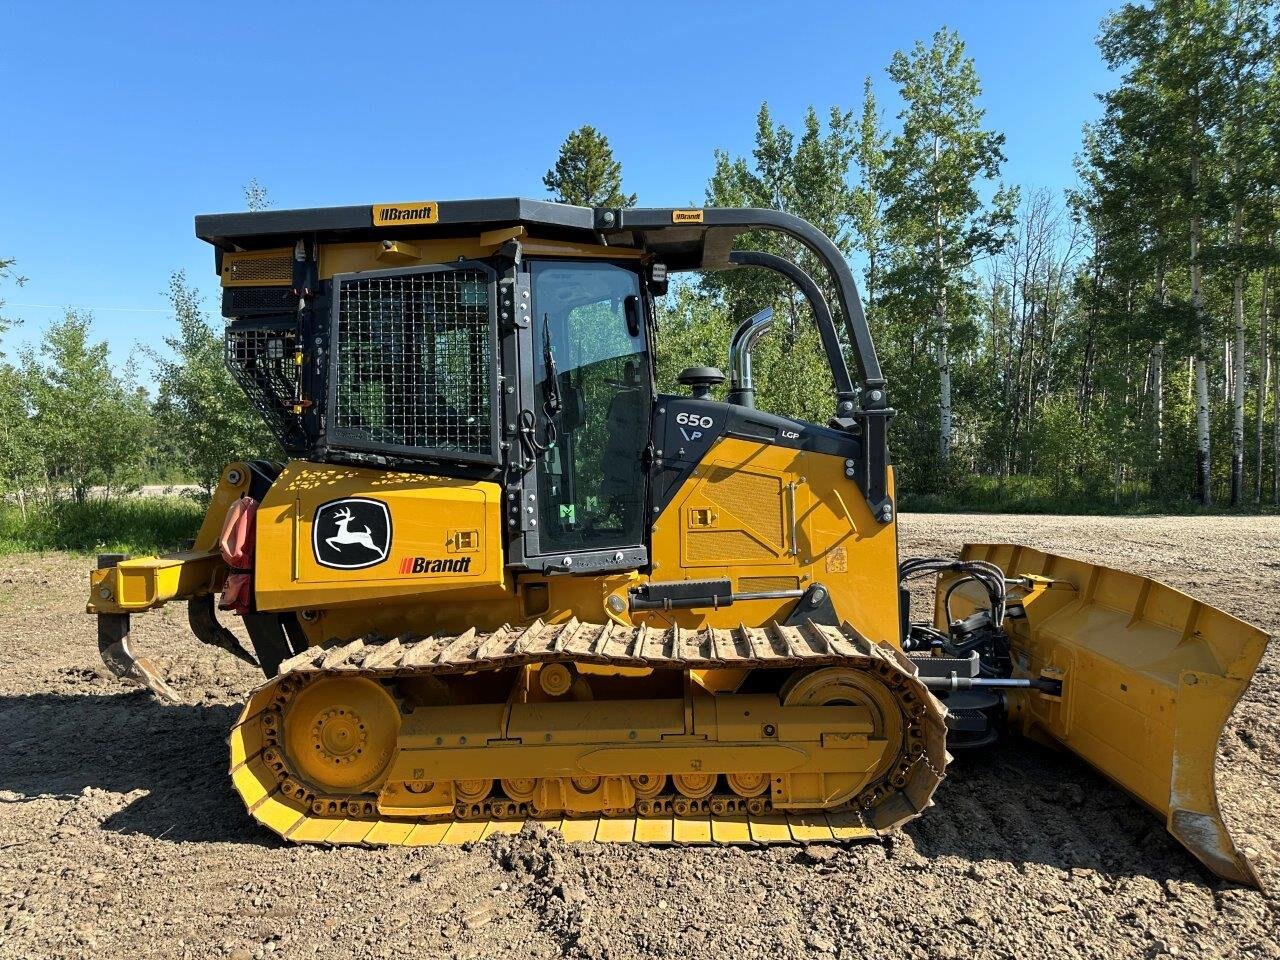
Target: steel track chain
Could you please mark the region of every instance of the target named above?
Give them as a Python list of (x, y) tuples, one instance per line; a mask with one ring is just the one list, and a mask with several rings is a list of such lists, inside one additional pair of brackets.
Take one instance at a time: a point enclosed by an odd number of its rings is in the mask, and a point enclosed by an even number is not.
[[(590, 624), (573, 619), (561, 625), (537, 622), (523, 629), (505, 627), (487, 634), (473, 630), (456, 636), (382, 638), (376, 635), (313, 647), (283, 663), (279, 675), (258, 689), (271, 692), (269, 703), (259, 713), (242, 715), (237, 727), (255, 719), (261, 725), (262, 759), (273, 772), (278, 790), (320, 817), (378, 817), (376, 794), (333, 795), (316, 792), (290, 769), (282, 744), (282, 717), (292, 697), (311, 682), (325, 676), (363, 676), (379, 680), (501, 669), (525, 664), (574, 661), (660, 669), (740, 668), (765, 669), (834, 665), (867, 670), (889, 689), (901, 707), (905, 722), (902, 751), (886, 773), (837, 810), (853, 812), (868, 829), (884, 830), (910, 819), (927, 807), (949, 759), (945, 749), (945, 709), (915, 677), (914, 666), (895, 648), (873, 644), (849, 626), (834, 627), (810, 623), (803, 626), (693, 630), (676, 627), (665, 630), (616, 624)], [(671, 791), (636, 803), (630, 810), (607, 811), (609, 815), (670, 816), (766, 814), (773, 811), (768, 798), (719, 793), (698, 800)], [(527, 804), (492, 795), (477, 803), (457, 803), (453, 815), (421, 816), (420, 821), (520, 820), (538, 815)]]

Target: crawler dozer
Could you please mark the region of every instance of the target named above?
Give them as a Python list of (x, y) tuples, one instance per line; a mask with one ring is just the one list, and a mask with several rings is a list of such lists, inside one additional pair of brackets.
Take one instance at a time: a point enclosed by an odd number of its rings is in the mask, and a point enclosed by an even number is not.
[[(244, 461), (226, 466), (194, 543), (167, 557), (101, 556), (88, 598), (106, 665), (169, 700), (177, 697), (157, 668), (130, 648), (131, 615), (182, 600), (195, 636), (261, 668), (265, 675), (230, 732), (230, 776), (253, 818), (290, 841), (332, 844), (457, 844), (542, 819), (574, 838), (674, 844), (832, 841), (872, 836), (925, 812), (954, 752), (1018, 733), (1073, 751), (1161, 815), (1174, 835), (1215, 874), (1251, 885), (1258, 881), (1219, 817), (1213, 770), (1218, 735), (1258, 664), (1268, 638), (1257, 629), (1143, 577), (1011, 545), (967, 545), (959, 558), (898, 559), (887, 389), (850, 270), (835, 244), (808, 223), (780, 211), (752, 209), (599, 209), (502, 198), (197, 216), (195, 233), (213, 246), (222, 290), (227, 366), (288, 454), (288, 462)], [(765, 412), (755, 406), (750, 351), (772, 322), (767, 309), (743, 321), (728, 346), (727, 370), (689, 365), (675, 394), (656, 392), (656, 302), (675, 272), (762, 270), (785, 278), (809, 304), (833, 383), (829, 421), (819, 425)], [(779, 255), (740, 248), (770, 233), (810, 252), (815, 276)], [(907, 585), (921, 577), (937, 579), (934, 611), (913, 623)], [(251, 651), (218, 618), (240, 616)]]

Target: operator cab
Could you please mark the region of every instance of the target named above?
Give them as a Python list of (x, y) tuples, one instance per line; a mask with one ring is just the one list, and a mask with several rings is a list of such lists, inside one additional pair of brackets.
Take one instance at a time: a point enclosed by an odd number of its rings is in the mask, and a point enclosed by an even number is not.
[[(648, 565), (652, 522), (716, 439), (733, 436), (839, 455), (879, 524), (891, 521), (883, 427), (889, 415), (878, 366), (848, 268), (828, 239), (798, 218), (768, 210), (597, 210), (524, 200), (492, 200), (216, 215), (197, 218), (197, 233), (215, 246), (223, 282), (228, 365), (293, 458), (500, 483), (507, 566), (546, 573), (591, 573), (642, 569)], [(789, 277), (809, 299), (836, 385), (832, 421), (820, 427), (754, 410), (750, 349), (769, 326), (768, 310), (746, 320), (730, 347), (727, 404), (712, 399), (710, 390), (726, 378), (718, 369), (689, 367), (678, 378), (690, 396), (656, 396), (653, 354), (654, 294), (665, 290), (668, 271), (743, 268), (769, 269)], [(847, 341), (859, 366), (860, 390), (851, 381), (831, 310), (814, 282), (791, 262), (769, 254), (732, 251), (734, 237), (752, 228), (784, 232), (819, 254), (835, 279)]]

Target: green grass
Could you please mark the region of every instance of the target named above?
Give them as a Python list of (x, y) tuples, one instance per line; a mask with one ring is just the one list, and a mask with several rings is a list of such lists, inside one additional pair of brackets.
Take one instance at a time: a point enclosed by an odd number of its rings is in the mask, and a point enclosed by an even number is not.
[[(66, 551), (90, 554), (116, 552), (138, 556), (173, 551), (194, 536), (204, 516), (204, 508), (195, 498), (178, 496), (136, 497), (107, 501), (93, 500), (83, 504), (66, 501), (50, 505), (30, 504), (25, 521), (15, 502), (0, 502), (0, 555), (23, 552)], [(1188, 501), (1161, 501), (1138, 495), (1139, 491), (1123, 490), (1118, 505), (1109, 491), (1094, 499), (1075, 491), (1059, 498), (1045, 479), (1021, 477), (1007, 478), (1002, 488), (995, 478), (966, 477), (948, 494), (903, 494), (899, 507), (905, 512), (949, 512), (1128, 515), (1190, 514), (1247, 514), (1260, 512), (1250, 504), (1234, 511), (1225, 507), (1201, 508)], [(1261, 513), (1276, 513), (1275, 508), (1264, 504)]]
[(92, 500), (83, 504), (59, 502), (52, 505), (29, 504), (25, 520), (16, 503), (0, 503), (0, 554), (59, 550), (90, 554), (115, 552), (142, 555), (173, 551), (194, 536), (204, 515), (202, 504), (189, 497), (167, 496), (163, 497), (137, 497), (108, 501)]
[(1260, 508), (1253, 505), (1251, 487), (1242, 508), (1225, 507), (1225, 498), (1217, 499), (1214, 507), (1202, 507), (1190, 499), (1154, 497), (1146, 486), (1123, 485), (1117, 502), (1113, 489), (1108, 488), (1091, 495), (1075, 486), (1062, 490), (1049, 478), (1021, 476), (1007, 477), (1002, 484), (999, 478), (967, 475), (958, 478), (954, 487), (945, 493), (912, 494), (908, 489), (900, 496), (900, 509), (905, 512), (953, 512), (1133, 516), (1156, 515), (1248, 515), (1276, 513), (1276, 508), (1269, 503), (1269, 488), (1264, 494), (1264, 502)]

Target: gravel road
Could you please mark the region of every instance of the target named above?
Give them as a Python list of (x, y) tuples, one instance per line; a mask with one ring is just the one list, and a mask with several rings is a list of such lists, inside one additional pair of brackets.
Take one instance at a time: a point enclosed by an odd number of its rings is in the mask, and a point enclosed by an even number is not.
[[(928, 812), (904, 831), (875, 844), (765, 849), (655, 848), (565, 844), (558, 835), (534, 829), (463, 848), (328, 850), (286, 846), (253, 825), (226, 781), (225, 740), (239, 701), (258, 680), (248, 667), (189, 638), (182, 609), (136, 619), (135, 638), (189, 702), (167, 707), (107, 676), (97, 662), (92, 620), (83, 614), (86, 558), (52, 554), (8, 556), (0, 570), (0, 956), (256, 957), (796, 957), (1280, 957), (1280, 896), (1233, 887), (1204, 875), (1149, 812), (1070, 757), (1022, 742), (956, 760)], [(1280, 635), (1280, 522), (1275, 518), (1140, 518), (905, 515), (900, 522), (903, 554), (953, 553), (965, 539), (1023, 542), (1154, 575)], [(1274, 891), (1280, 878), (1280, 644), (1274, 644), (1223, 738), (1218, 778), (1227, 819)]]

